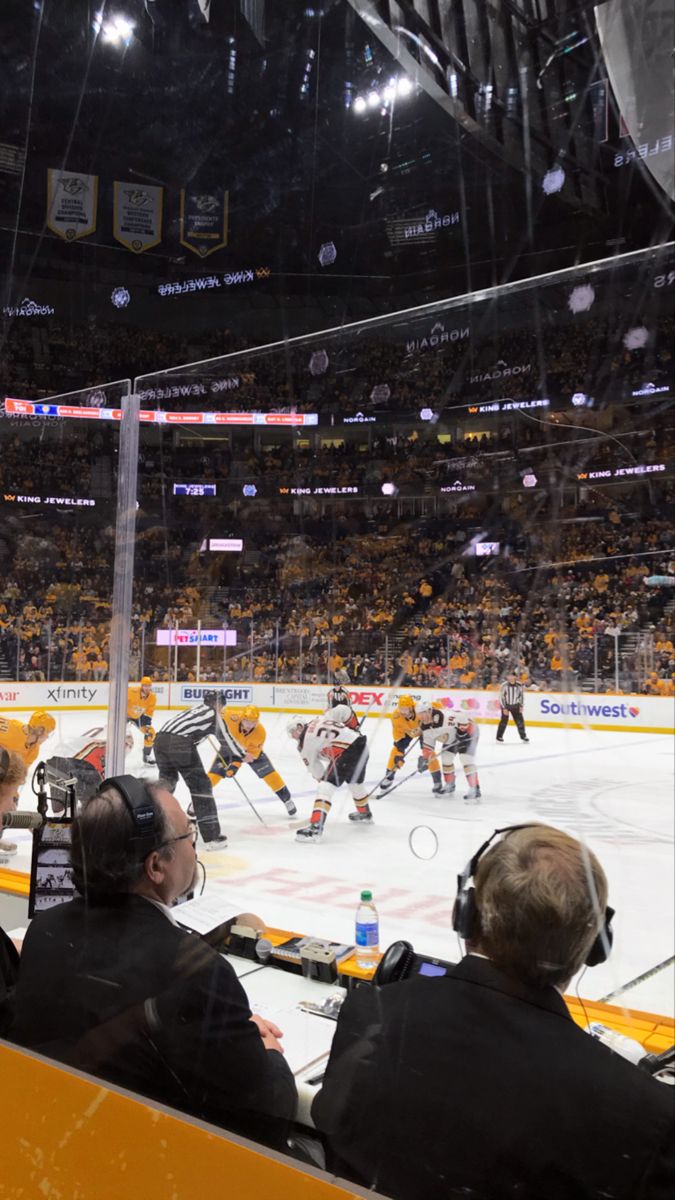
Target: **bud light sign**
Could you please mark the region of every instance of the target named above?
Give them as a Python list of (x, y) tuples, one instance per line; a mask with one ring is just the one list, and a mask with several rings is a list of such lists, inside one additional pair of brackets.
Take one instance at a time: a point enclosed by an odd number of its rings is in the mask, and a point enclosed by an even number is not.
[(205, 684), (204, 686), (192, 685), (183, 685), (180, 692), (181, 700), (194, 703), (202, 701), (204, 693), (216, 691), (224, 693), (226, 698), (227, 702), (248, 703), (252, 700), (252, 688), (248, 686), (224, 686), (217, 684)]

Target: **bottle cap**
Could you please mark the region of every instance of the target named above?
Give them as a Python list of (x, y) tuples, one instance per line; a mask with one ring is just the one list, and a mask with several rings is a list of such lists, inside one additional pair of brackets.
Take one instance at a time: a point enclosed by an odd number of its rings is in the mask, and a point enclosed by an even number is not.
[(361, 893), (361, 901), (372, 901), (372, 890), (362, 890)]

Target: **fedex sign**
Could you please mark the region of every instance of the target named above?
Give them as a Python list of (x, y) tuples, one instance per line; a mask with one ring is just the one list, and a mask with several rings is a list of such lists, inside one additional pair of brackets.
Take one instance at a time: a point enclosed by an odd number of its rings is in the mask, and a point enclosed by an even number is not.
[(384, 692), (367, 690), (361, 691), (351, 691), (350, 689), (349, 693), (351, 704), (356, 707), (384, 707), (385, 701), (384, 696)]

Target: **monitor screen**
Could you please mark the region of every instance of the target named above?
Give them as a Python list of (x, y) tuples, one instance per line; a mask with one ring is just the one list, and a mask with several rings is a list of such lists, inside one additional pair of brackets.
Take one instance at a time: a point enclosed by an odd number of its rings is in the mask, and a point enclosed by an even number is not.
[(420, 962), (420, 964), (418, 973), (423, 976), (432, 977), (445, 976), (447, 973), (447, 967), (437, 963), (426, 961)]
[(78, 894), (73, 881), (72, 868), (70, 864), (70, 850), (72, 821), (51, 821), (47, 820), (34, 837), (29, 902), (29, 917), (44, 910), (73, 899)]

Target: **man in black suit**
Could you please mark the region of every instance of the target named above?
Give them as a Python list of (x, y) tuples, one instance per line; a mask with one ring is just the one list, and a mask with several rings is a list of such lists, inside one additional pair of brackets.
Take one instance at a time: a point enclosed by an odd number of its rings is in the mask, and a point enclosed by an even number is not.
[(74, 823), (71, 853), (75, 885), (82, 897), (37, 915), (28, 929), (23, 949), (12, 1038), (24, 1046), (251, 1138), (284, 1148), (287, 1129), (294, 1116), (297, 1097), (294, 1080), (278, 1041), (281, 1031), (261, 1017), (252, 1016), (245, 993), (230, 964), (201, 938), (176, 926), (171, 904), (193, 886), (197, 868), (195, 849), (196, 831), (174, 797), (163, 787), (124, 776), (105, 782)]
[(605, 925), (607, 882), (596, 857), (568, 835), (543, 825), (514, 828), (482, 858), (480, 849), (461, 878), (453, 923), (467, 939), (468, 955), (443, 978), (418, 977), (378, 987), (356, 989), (342, 1007), (322, 1092), (313, 1103), (313, 1119), (328, 1141), (331, 1169), (397, 1200), (507, 1200), (666, 1200), (675, 1185), (673, 1150), (673, 1091), (609, 1050), (572, 1022), (561, 992), (584, 963), (599, 962), (608, 949)]
[[(12, 1018), (15, 989), (19, 965), (19, 955), (15, 945), (0, 926), (0, 1037), (5, 1037)], [(18, 804), (19, 790), (26, 778), (26, 768), (21, 758), (17, 754), (0, 747), (0, 815), (13, 812)], [(0, 842), (0, 859), (2, 859), (2, 846)]]

